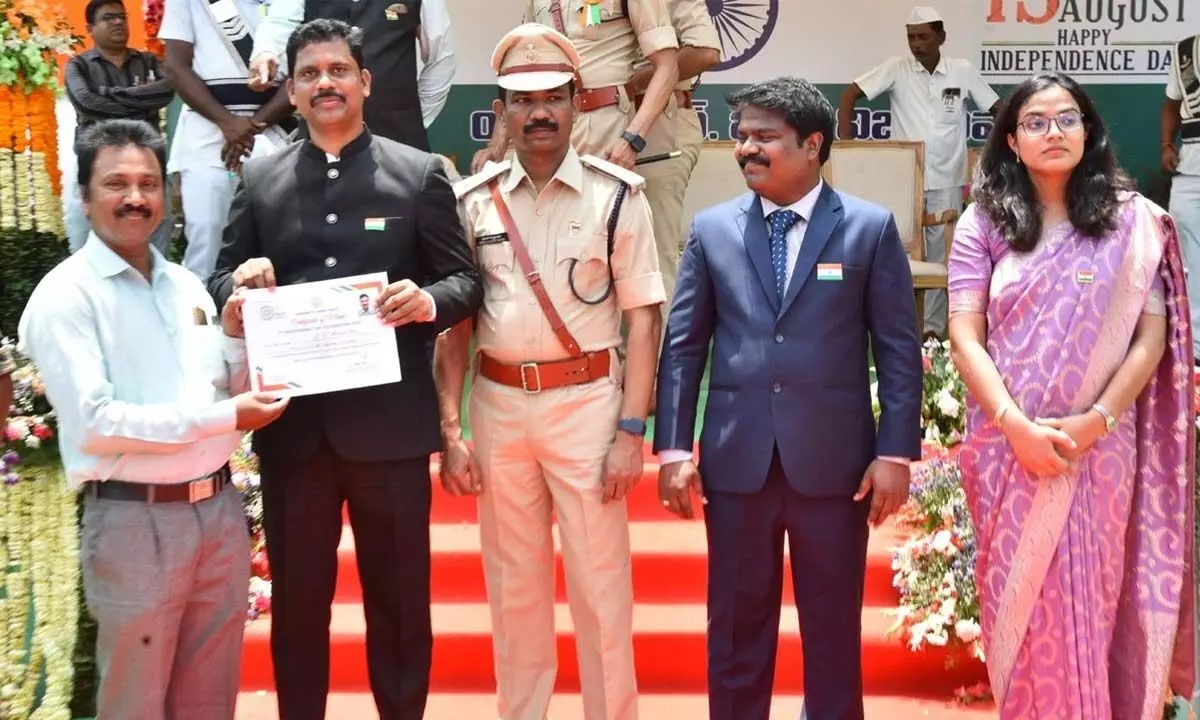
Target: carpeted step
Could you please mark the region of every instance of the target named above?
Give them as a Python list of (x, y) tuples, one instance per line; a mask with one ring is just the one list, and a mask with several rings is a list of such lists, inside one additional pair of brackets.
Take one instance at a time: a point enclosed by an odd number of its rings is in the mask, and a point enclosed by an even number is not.
[[(646, 692), (701, 692), (705, 686), (706, 611), (703, 604), (653, 605), (639, 603), (634, 606), (634, 643), (640, 689)], [(895, 639), (884, 636), (893, 619), (884, 615), (879, 607), (866, 607), (863, 616), (864, 688), (868, 694), (892, 694), (910, 697), (950, 698), (955, 688), (982, 680), (985, 674), (979, 663), (960, 663), (947, 671), (945, 651), (935, 650), (913, 654)], [(494, 687), (489, 610), (484, 603), (454, 604), (437, 603), (433, 606), (434, 656), (431, 685), (436, 692), (490, 692)], [(365, 657), (365, 625), (360, 604), (340, 603), (333, 607), (331, 626), (331, 688), (338, 691), (367, 690), (368, 684)], [(241, 687), (247, 690), (272, 689), (268, 615), (250, 625), (246, 631)], [(781, 618), (776, 691), (802, 693), (801, 648), (795, 612), (784, 611)], [(555, 605), (559, 660), (558, 690), (578, 692), (578, 671), (574, 654), (573, 626), (566, 604)]]
[[(981, 720), (994, 716), (994, 709), (988, 704), (966, 706), (950, 702), (886, 696), (868, 696), (865, 703), (865, 716), (871, 720)], [(468, 694), (434, 693), (429, 698), (424, 720), (490, 720), (496, 716), (496, 700), (492, 694)], [(648, 720), (664, 720), (668, 718), (691, 720), (708, 717), (707, 698), (702, 694), (644, 694), (639, 695), (639, 716)], [(331, 694), (327, 706), (326, 719), (331, 720), (369, 720), (379, 717), (369, 692)], [(276, 699), (272, 692), (244, 692), (239, 696), (236, 720), (277, 720)], [(549, 713), (554, 720), (583, 720), (582, 699), (578, 694), (555, 694), (551, 702)], [(796, 695), (776, 695), (772, 707), (771, 720), (795, 720), (801, 711), (803, 698)]]
[[(703, 522), (678, 520), (673, 522), (631, 522), (630, 533), (635, 600), (645, 603), (702, 602), (706, 596), (707, 568), (707, 544)], [(439, 602), (486, 602), (478, 525), (462, 523), (440, 523), (431, 526), (432, 568), (432, 597)], [(901, 542), (901, 534), (889, 524), (872, 532), (868, 552), (865, 592), (865, 603), (869, 605), (894, 605), (899, 597), (892, 585), (891, 548)], [(339, 602), (360, 602), (362, 596), (354, 550), (354, 535), (346, 525), (338, 552), (338, 579), (335, 599)], [(556, 526), (553, 532), (556, 553), (557, 601), (566, 602), (560, 542)], [(785, 558), (784, 604), (793, 605), (790, 568)]]

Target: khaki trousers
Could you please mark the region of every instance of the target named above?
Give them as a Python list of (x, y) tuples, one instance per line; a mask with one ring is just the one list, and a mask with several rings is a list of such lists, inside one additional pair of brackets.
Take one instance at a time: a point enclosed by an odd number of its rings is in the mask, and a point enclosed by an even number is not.
[(659, 262), (667, 300), (661, 307), (664, 331), (676, 283), (680, 253), (684, 237), (683, 205), (689, 181), (698, 161), (703, 139), (700, 121), (695, 109), (678, 107), (674, 93), (665, 111), (652, 126), (643, 155), (647, 156), (678, 150), (683, 153), (680, 157), (636, 167), (636, 171), (646, 179), (645, 193), (653, 215), (653, 227)]
[(556, 517), (561, 539), (568, 600), (574, 629), (585, 716), (589, 720), (637, 720), (637, 696), (632, 637), (632, 586), (626, 502), (601, 504), (603, 463), (613, 443), (623, 393), (616, 378), (530, 394), (476, 377), (469, 408), (477, 458), (483, 473), (483, 491), (478, 501), (485, 580), (491, 612), (499, 710), (502, 720), (544, 720), (556, 680), (555, 551), (550, 527)]
[(576, 117), (573, 125), (571, 139), (576, 151), (582, 155), (593, 155), (604, 160), (606, 151), (620, 136), (632, 121), (636, 113), (636, 107), (623, 88), (620, 88), (620, 103), (585, 112), (580, 112)]

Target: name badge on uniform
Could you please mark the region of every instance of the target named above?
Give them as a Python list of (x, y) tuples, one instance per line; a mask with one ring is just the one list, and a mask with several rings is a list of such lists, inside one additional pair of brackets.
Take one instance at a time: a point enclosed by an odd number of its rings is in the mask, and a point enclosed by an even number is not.
[(843, 278), (842, 264), (838, 263), (831, 264), (817, 264), (817, 279), (824, 281), (841, 281)]
[(1095, 272), (1091, 270), (1081, 270), (1076, 272), (1076, 282), (1080, 284), (1092, 284), (1095, 279)]
[(476, 240), (476, 246), (481, 246), (493, 244), (497, 244), (508, 241), (508, 237), (507, 233), (497, 233), (495, 234), (491, 234), (479, 236)]
[(397, 3), (389, 6), (385, 9), (385, 18), (389, 21), (395, 21), (399, 20), (401, 15), (407, 14), (408, 10), (407, 6), (401, 3)]
[(385, 218), (367, 218), (364, 222), (364, 231), (376, 231), (381, 232), (385, 230), (386, 222)]
[(580, 221), (574, 219), (568, 220), (568, 234), (571, 236), (576, 236), (581, 232), (582, 228)]

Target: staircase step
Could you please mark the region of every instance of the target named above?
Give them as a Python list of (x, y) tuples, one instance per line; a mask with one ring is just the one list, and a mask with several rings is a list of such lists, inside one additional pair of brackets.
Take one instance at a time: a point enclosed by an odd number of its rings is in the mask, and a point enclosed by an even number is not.
[[(630, 533), (635, 600), (646, 603), (702, 602), (706, 596), (707, 568), (707, 543), (703, 521), (678, 521), (671, 522), (630, 522)], [(486, 602), (478, 525), (463, 523), (439, 523), (431, 526), (432, 570), (432, 596), (436, 602)], [(870, 533), (864, 602), (868, 605), (894, 605), (899, 599), (892, 585), (891, 549), (902, 541), (902, 534), (890, 523)], [(338, 552), (338, 578), (335, 600), (339, 602), (361, 602), (362, 593), (355, 556), (353, 535), (348, 525), (344, 529)], [(556, 525), (552, 531), (556, 553), (557, 601), (566, 602), (560, 539)], [(784, 604), (790, 606), (794, 603), (785, 543)]]
[[(942, 701), (882, 696), (870, 696), (865, 699), (865, 716), (874, 720), (980, 720), (994, 716), (994, 709), (989, 703), (968, 706)], [(430, 695), (424, 720), (489, 720), (496, 715), (496, 698), (490, 694), (465, 694), (435, 693)], [(704, 718), (708, 714), (707, 698), (702, 694), (643, 694), (639, 695), (639, 715), (648, 720), (663, 720), (667, 718)], [(368, 720), (379, 717), (369, 692), (356, 693), (331, 693), (327, 706), (326, 717), (330, 720)], [(236, 720), (278, 720), (275, 694), (267, 692), (244, 692), (239, 695)], [(549, 711), (553, 720), (583, 720), (582, 699), (578, 694), (562, 694), (553, 696)], [(772, 703), (771, 720), (793, 720), (800, 715), (803, 698), (797, 695), (777, 695)]]
[[(703, 604), (651, 605), (637, 603), (634, 607), (634, 643), (640, 689), (646, 692), (696, 692), (705, 688), (706, 610)], [(869, 694), (902, 694), (909, 697), (950, 697), (954, 689), (984, 679), (983, 664), (964, 660), (947, 670), (945, 650), (937, 649), (914, 653), (885, 633), (894, 621), (877, 606), (863, 609), (864, 687)], [(435, 639), (431, 686), (437, 692), (479, 692), (494, 689), (489, 611), (487, 604), (435, 604), (431, 611)], [(365, 650), (365, 623), (360, 604), (338, 603), (333, 606), (331, 626), (331, 690), (356, 691), (368, 689)], [(268, 615), (247, 627), (242, 668), (242, 689), (272, 689)], [(782, 612), (776, 680), (777, 692), (802, 692), (801, 645), (795, 612)], [(565, 603), (555, 605), (559, 660), (558, 690), (577, 693), (579, 683), (570, 613)]]

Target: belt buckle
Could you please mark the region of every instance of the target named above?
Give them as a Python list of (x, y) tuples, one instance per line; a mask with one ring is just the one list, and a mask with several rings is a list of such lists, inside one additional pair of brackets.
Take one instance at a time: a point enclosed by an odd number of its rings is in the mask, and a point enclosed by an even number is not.
[(188, 490), (188, 503), (194, 503), (205, 500), (213, 496), (215, 483), (213, 476), (209, 477), (189, 483)]
[[(542, 385), (540, 375), (540, 369), (537, 363), (530, 362), (520, 365), (520, 371), (522, 388), (526, 394), (536, 394), (542, 392)], [(531, 388), (529, 382), (529, 376), (526, 371), (532, 369), (534, 378), (536, 382), (536, 388)]]

